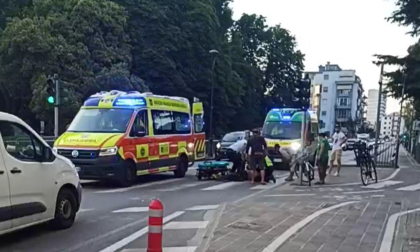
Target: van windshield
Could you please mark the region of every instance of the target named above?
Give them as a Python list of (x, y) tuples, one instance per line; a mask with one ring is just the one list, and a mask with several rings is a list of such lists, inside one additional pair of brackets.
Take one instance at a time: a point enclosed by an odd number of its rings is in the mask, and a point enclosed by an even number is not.
[(82, 132), (105, 133), (125, 133), (133, 113), (135, 109), (81, 109), (72, 122), (67, 131), (70, 132)]
[(273, 139), (282, 139), (287, 140), (300, 139), (301, 137), (301, 125), (303, 125), (299, 122), (284, 122), (278, 121), (276, 122), (266, 122), (263, 128), (262, 132), (262, 136), (266, 138)]

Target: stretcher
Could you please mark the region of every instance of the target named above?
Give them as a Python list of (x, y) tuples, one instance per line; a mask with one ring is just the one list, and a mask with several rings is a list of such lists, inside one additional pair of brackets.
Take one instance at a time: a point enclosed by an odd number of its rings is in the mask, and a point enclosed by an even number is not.
[(198, 180), (202, 180), (203, 178), (210, 179), (216, 179), (221, 176), (225, 176), (228, 171), (229, 171), (228, 167), (229, 163), (228, 162), (220, 161), (205, 161), (204, 163), (198, 164), (198, 166), (196, 176)]

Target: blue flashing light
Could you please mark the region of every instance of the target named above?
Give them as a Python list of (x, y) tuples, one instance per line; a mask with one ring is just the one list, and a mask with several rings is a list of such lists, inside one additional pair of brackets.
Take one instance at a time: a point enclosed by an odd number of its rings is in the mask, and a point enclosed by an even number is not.
[(145, 106), (146, 104), (145, 100), (142, 98), (117, 98), (114, 103), (114, 106)]
[(291, 116), (283, 116), (283, 118), (281, 119), (287, 120), (291, 120)]
[(274, 111), (280, 111), (280, 109), (278, 108), (274, 108), (270, 110)]

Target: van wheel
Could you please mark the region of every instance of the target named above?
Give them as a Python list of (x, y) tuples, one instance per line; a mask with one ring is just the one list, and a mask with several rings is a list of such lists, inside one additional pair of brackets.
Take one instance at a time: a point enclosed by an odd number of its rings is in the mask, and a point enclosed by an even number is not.
[(175, 177), (177, 178), (181, 178), (185, 177), (185, 175), (188, 169), (188, 161), (186, 157), (182, 156), (178, 158), (177, 168), (174, 172)]
[(136, 174), (135, 172), (136, 170), (134, 162), (126, 161), (124, 166), (123, 169), (123, 176), (118, 182), (121, 187), (131, 187), (134, 183), (136, 178)]
[(65, 189), (61, 189), (58, 195), (56, 205), (55, 216), (51, 223), (54, 229), (58, 229), (58, 230), (70, 228), (73, 224), (76, 216), (77, 208), (77, 203), (76, 198), (72, 191)]

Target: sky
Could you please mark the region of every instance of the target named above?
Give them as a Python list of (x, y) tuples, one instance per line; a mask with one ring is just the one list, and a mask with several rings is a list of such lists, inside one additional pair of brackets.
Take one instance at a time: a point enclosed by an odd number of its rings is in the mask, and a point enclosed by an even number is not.
[[(383, 54), (401, 56), (405, 56), (409, 46), (415, 43), (416, 39), (407, 34), (409, 28), (390, 23), (385, 20), (396, 9), (394, 0), (234, 0), (231, 6), (234, 12), (234, 18), (238, 20), (243, 13), (261, 15), (267, 18), (268, 25), (272, 26), (278, 24), (292, 33), (296, 38), (299, 48), (305, 55), (305, 71), (317, 71), (319, 65), (324, 65), (328, 62), (339, 65), (343, 69), (354, 69), (362, 81), (366, 97), (368, 89), (379, 89), (380, 68), (372, 63), (375, 59), (374, 54)], [(399, 102), (393, 99), (388, 99), (387, 113), (399, 112)], [(385, 71), (393, 71), (392, 67), (385, 67)]]

